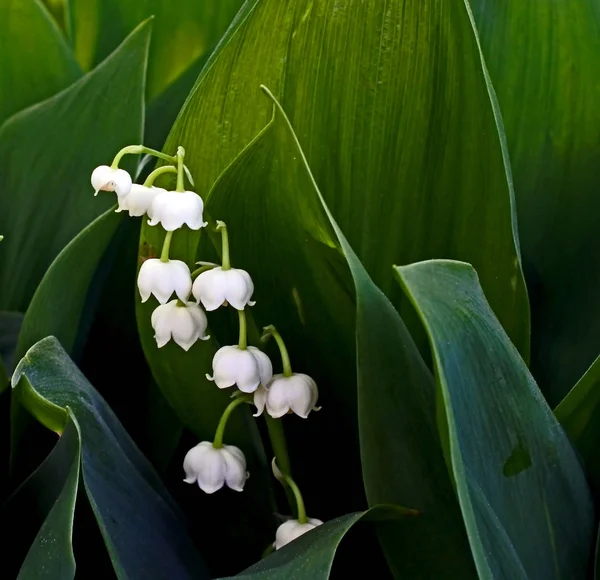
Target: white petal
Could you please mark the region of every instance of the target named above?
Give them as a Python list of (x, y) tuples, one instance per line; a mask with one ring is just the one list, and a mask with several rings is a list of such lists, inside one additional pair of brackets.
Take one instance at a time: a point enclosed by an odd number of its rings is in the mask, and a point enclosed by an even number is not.
[(259, 365), (254, 355), (246, 349), (244, 350), (236, 349), (238, 350), (236, 363), (236, 383), (240, 391), (247, 393), (252, 393), (257, 389), (260, 383)]
[(166, 304), (158, 306), (153, 312), (151, 316), (151, 323), (155, 333), (155, 337), (158, 348), (162, 347), (172, 338), (172, 322), (173, 314), (177, 301), (175, 300)]
[(128, 210), (130, 216), (134, 217), (138, 217), (148, 213), (151, 209), (152, 204), (156, 196), (161, 192), (165, 191), (164, 189), (155, 187), (148, 187), (138, 184), (132, 184), (131, 188), (128, 194), (122, 198), (119, 198), (119, 208)]
[(221, 267), (216, 267), (212, 269), (201, 273), (195, 280), (192, 288), (192, 292), (195, 298), (203, 304), (204, 308), (208, 311), (214, 311), (222, 305), (225, 299), (227, 279)]
[(120, 169), (116, 169), (114, 175), (113, 179), (114, 185), (114, 190), (118, 196), (123, 196), (127, 195), (130, 191), (132, 186), (132, 179), (128, 172), (124, 170)]
[(295, 373), (290, 377), (289, 386), (289, 392), (288, 399), (291, 410), (297, 415), (303, 418), (307, 418), (310, 411), (314, 408), (318, 395), (316, 384), (308, 375)]
[(170, 274), (172, 278), (172, 284), (173, 290), (181, 301), (186, 302), (191, 292), (192, 284), (191, 274), (188, 266), (183, 261), (177, 260), (169, 260)]
[[(318, 525), (322, 524), (321, 520), (312, 519), (307, 523), (301, 524), (296, 520), (290, 520), (280, 525), (276, 532), (276, 537), (274, 545), (275, 549), (279, 549), (285, 545), (291, 542), (300, 536), (313, 529)], [(316, 525), (310, 522), (321, 522)]]
[(266, 409), (270, 416), (274, 418), (279, 418), (286, 414), (290, 409), (289, 400), (288, 402), (289, 393), (288, 384), (291, 377), (285, 377), (280, 374), (273, 376), (272, 382), (268, 385), (266, 401)]
[(245, 270), (231, 268), (231, 269), (224, 271), (226, 278), (225, 298), (232, 306), (238, 310), (243, 310), (250, 300), (254, 290), (254, 286), (249, 274)]
[(181, 205), (185, 210), (185, 222), (191, 230), (197, 230), (207, 225), (203, 220), (203, 207), (204, 205), (201, 197), (194, 192), (188, 191), (180, 193), (180, 194), (184, 200)]
[(272, 364), (270, 358), (263, 352), (257, 348), (249, 345), (248, 350), (253, 355), (256, 360), (259, 369), (260, 383), (263, 385), (267, 385), (271, 381), (273, 374)]
[(234, 446), (224, 445), (221, 450), (225, 465), (225, 483), (233, 490), (241, 492), (247, 479), (248, 475), (246, 471), (246, 461), (244, 455), (240, 449)]
[(222, 488), (225, 482), (226, 466), (222, 453), (222, 449), (214, 449), (211, 444), (211, 448), (208, 447), (202, 458), (202, 464), (201, 468), (197, 473), (197, 482), (200, 488), (206, 493), (210, 494), (215, 492)]
[(176, 309), (172, 315), (172, 337), (174, 341), (186, 351), (190, 349), (193, 344), (198, 340), (199, 336), (196, 322), (187, 307), (178, 305), (177, 304)]
[(115, 191), (119, 197), (127, 195), (131, 189), (132, 183), (131, 176), (125, 171), (121, 169), (113, 169), (108, 166), (105, 165), (95, 168), (92, 174), (91, 181), (96, 193), (101, 190), (108, 191)]
[(213, 379), (218, 388), (222, 389), (232, 387), (236, 382), (236, 370), (235, 359), (236, 355), (235, 351), (240, 350), (235, 346), (226, 346), (220, 348), (214, 355), (212, 364), (213, 370)]
[(212, 443), (204, 441), (189, 450), (184, 458), (183, 467), (186, 477), (184, 480), (187, 483), (195, 483), (197, 479), (197, 473), (202, 467), (203, 461), (203, 457), (207, 447), (212, 447)]
[(186, 302), (187, 308), (196, 326), (197, 334), (198, 339), (203, 340), (208, 340), (211, 336), (206, 335), (206, 331), (208, 324), (207, 318), (205, 313), (202, 308), (193, 302), (189, 301)]
[(186, 192), (164, 191), (158, 194), (155, 198), (150, 209), (149, 215), (151, 216), (150, 225), (157, 225), (159, 222), (166, 231), (173, 231), (180, 228), (186, 223), (191, 229), (197, 230), (207, 224), (202, 220), (203, 207), (203, 203), (200, 197), (196, 193), (187, 191)]
[(177, 260), (170, 260), (165, 262), (156, 258), (152, 258), (144, 261), (138, 275), (138, 287), (143, 303), (147, 300), (152, 293), (162, 305), (166, 303), (174, 292), (184, 301), (187, 300), (191, 287), (191, 275), (188, 267), (184, 262)]
[(256, 417), (260, 416), (263, 412), (265, 407), (267, 394), (267, 390), (264, 385), (260, 385), (254, 393), (253, 401), (258, 411), (252, 416)]

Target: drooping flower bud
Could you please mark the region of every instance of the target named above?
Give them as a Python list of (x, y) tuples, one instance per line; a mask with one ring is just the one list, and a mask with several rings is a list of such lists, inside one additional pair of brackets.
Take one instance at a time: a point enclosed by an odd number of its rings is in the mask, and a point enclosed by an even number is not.
[(116, 212), (127, 211), (131, 217), (139, 217), (147, 213), (151, 218), (151, 210), (152, 204), (156, 196), (160, 193), (167, 190), (157, 187), (149, 187), (133, 183), (128, 194), (118, 198), (118, 208)]
[(272, 378), (272, 365), (268, 356), (257, 348), (250, 346), (245, 349), (241, 349), (237, 346), (226, 346), (219, 349), (215, 354), (212, 361), (213, 377), (207, 376), (208, 380), (213, 380), (220, 389), (228, 388), (236, 384), (241, 392), (252, 393), (262, 384), (266, 385)]
[(156, 307), (151, 316), (151, 323), (154, 330), (158, 348), (163, 347), (171, 338), (186, 351), (198, 340), (207, 340), (210, 336), (206, 336), (207, 320), (204, 311), (194, 302), (181, 303), (178, 299)]
[(192, 292), (197, 301), (202, 303), (207, 311), (214, 311), (226, 302), (230, 304), (237, 310), (243, 310), (247, 304), (253, 307), (254, 303), (251, 299), (254, 290), (254, 286), (251, 277), (245, 270), (234, 268), (224, 269), (220, 267), (216, 267), (200, 274), (193, 283)]
[(102, 165), (94, 169), (91, 178), (91, 183), (95, 190), (94, 195), (97, 195), (100, 190), (105, 191), (113, 191), (120, 197), (127, 195), (132, 187), (132, 179), (128, 172), (122, 169), (114, 169), (106, 165)]
[(297, 520), (288, 520), (279, 526), (276, 532), (276, 538), (274, 544), (275, 549), (277, 550), (318, 526), (323, 524), (323, 521), (310, 517), (306, 523), (301, 523)]
[(188, 267), (183, 261), (177, 260), (171, 260), (163, 261), (157, 258), (152, 258), (144, 261), (139, 271), (137, 283), (140, 294), (143, 302), (147, 301), (152, 293), (162, 305), (169, 300), (174, 292), (179, 299), (186, 302), (190, 294), (192, 283), (190, 271)]
[(185, 224), (192, 230), (197, 230), (207, 225), (203, 220), (203, 212), (204, 206), (201, 197), (194, 192), (190, 191), (163, 191), (155, 197), (150, 210), (150, 218), (149, 225), (154, 226), (160, 223), (166, 231), (173, 231), (179, 229)]
[(290, 376), (279, 374), (274, 375), (270, 383), (264, 388), (255, 390), (254, 403), (257, 408), (257, 416), (261, 414), (266, 406), (268, 414), (274, 418), (280, 418), (290, 411), (303, 418), (307, 418), (311, 410), (319, 410), (316, 406), (318, 398), (318, 389), (314, 380), (306, 374), (294, 373)]
[(225, 445), (216, 449), (211, 442), (203, 441), (191, 449), (184, 458), (183, 467), (186, 475), (185, 482), (191, 484), (196, 483), (206, 493), (211, 494), (219, 490), (225, 485), (236, 491), (241, 492), (249, 475), (246, 469), (246, 461), (243, 452), (237, 447), (230, 445)]

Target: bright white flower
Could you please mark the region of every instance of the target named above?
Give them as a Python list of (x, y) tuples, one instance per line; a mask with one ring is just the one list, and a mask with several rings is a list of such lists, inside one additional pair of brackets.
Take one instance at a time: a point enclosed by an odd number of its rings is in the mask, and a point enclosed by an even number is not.
[(251, 277), (245, 270), (233, 268), (225, 270), (220, 267), (216, 267), (200, 274), (194, 282), (192, 292), (197, 301), (201, 302), (207, 311), (212, 311), (227, 302), (238, 310), (243, 310), (246, 305), (254, 306), (254, 302), (250, 300), (254, 290), (254, 286)]
[(118, 198), (118, 207), (117, 212), (128, 211), (131, 217), (138, 217), (147, 213), (151, 218), (151, 206), (156, 196), (160, 193), (166, 191), (165, 189), (152, 186), (148, 187), (138, 184), (132, 184), (128, 194)]
[(241, 492), (249, 475), (246, 469), (246, 461), (243, 453), (239, 448), (229, 445), (216, 449), (211, 442), (203, 441), (191, 449), (184, 458), (183, 467), (186, 475), (185, 482), (192, 484), (197, 482), (198, 486), (206, 493), (211, 494), (222, 488), (224, 484), (236, 491)]
[(137, 282), (139, 291), (143, 302), (146, 302), (152, 293), (156, 297), (161, 304), (165, 304), (174, 292), (179, 299), (186, 302), (190, 294), (192, 283), (190, 270), (184, 262), (179, 260), (169, 260), (165, 262), (157, 258), (152, 258), (144, 261), (139, 272)]
[(307, 523), (302, 524), (297, 520), (288, 520), (279, 526), (276, 532), (276, 538), (273, 545), (276, 550), (291, 542), (305, 533), (323, 524), (323, 521), (310, 517)]
[(317, 410), (318, 390), (315, 381), (307, 375), (299, 373), (294, 373), (288, 377), (281, 374), (274, 375), (270, 383), (265, 387), (259, 387), (254, 394), (254, 403), (258, 410), (255, 416), (259, 416), (263, 411), (265, 406), (269, 415), (274, 418), (279, 418), (291, 411), (303, 418), (307, 418), (311, 410)]
[(188, 191), (181, 192), (171, 191), (165, 191), (159, 193), (153, 200), (149, 216), (150, 218), (149, 225), (154, 226), (160, 223), (165, 230), (172, 231), (179, 229), (186, 223), (191, 230), (197, 230), (207, 225), (203, 220), (203, 202), (200, 196), (194, 192)]
[(108, 166), (104, 165), (94, 169), (91, 178), (91, 183), (95, 190), (95, 196), (100, 190), (107, 191), (114, 191), (120, 197), (128, 194), (132, 186), (132, 181), (131, 177), (127, 171), (120, 169), (114, 169)]
[(207, 375), (208, 380), (213, 380), (220, 389), (228, 388), (236, 384), (240, 391), (247, 393), (252, 393), (262, 384), (268, 384), (272, 377), (272, 364), (268, 356), (257, 348), (250, 346), (243, 350), (235, 346), (226, 346), (219, 349), (215, 354), (212, 361), (213, 377)]
[(188, 302), (184, 305), (178, 304), (178, 299), (156, 307), (151, 316), (151, 323), (154, 330), (158, 348), (163, 347), (171, 338), (186, 351), (198, 340), (207, 340), (210, 336), (205, 336), (207, 321), (204, 311), (194, 302)]

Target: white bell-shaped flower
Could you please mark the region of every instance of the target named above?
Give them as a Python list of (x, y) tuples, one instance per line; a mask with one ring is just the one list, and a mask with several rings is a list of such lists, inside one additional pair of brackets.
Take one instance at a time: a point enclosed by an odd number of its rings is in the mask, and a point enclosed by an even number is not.
[(243, 310), (247, 304), (253, 307), (254, 303), (251, 299), (254, 290), (254, 286), (251, 277), (245, 270), (234, 268), (224, 270), (220, 267), (215, 267), (200, 274), (194, 282), (192, 292), (197, 301), (201, 302), (207, 311), (214, 311), (226, 302), (230, 304), (237, 310)]
[(245, 349), (241, 349), (237, 346), (226, 346), (219, 349), (215, 354), (212, 362), (213, 376), (206, 375), (209, 380), (213, 380), (220, 389), (227, 388), (236, 385), (241, 392), (252, 393), (261, 385), (267, 385), (272, 377), (272, 364), (268, 356), (257, 348), (250, 346)]
[(132, 179), (128, 172), (122, 169), (114, 169), (108, 166), (103, 165), (94, 169), (91, 178), (91, 183), (95, 190), (94, 196), (101, 190), (106, 191), (113, 191), (120, 197), (127, 195), (132, 187)]
[(157, 258), (152, 258), (144, 261), (139, 272), (137, 282), (142, 302), (146, 302), (152, 293), (161, 304), (165, 304), (171, 297), (174, 292), (182, 302), (186, 302), (190, 294), (192, 283), (191, 274), (189, 268), (183, 261), (177, 260), (173, 260), (163, 261)]
[(191, 230), (197, 230), (207, 225), (203, 220), (203, 212), (204, 206), (201, 197), (194, 192), (190, 191), (176, 192), (178, 191), (165, 191), (160, 193), (154, 198), (149, 215), (150, 218), (149, 225), (154, 226), (160, 223), (166, 231), (173, 231), (179, 229), (186, 223)]
[(254, 403), (257, 408), (256, 416), (260, 415), (266, 406), (268, 414), (274, 418), (280, 418), (290, 411), (303, 418), (307, 418), (311, 410), (319, 410), (316, 406), (318, 398), (318, 389), (314, 380), (306, 374), (294, 373), (287, 377), (282, 374), (274, 375), (271, 381), (266, 387), (257, 389), (254, 394)]
[(182, 305), (178, 299), (156, 307), (151, 316), (151, 323), (154, 330), (158, 348), (163, 347), (171, 338), (186, 351), (198, 340), (207, 340), (210, 336), (206, 336), (207, 320), (204, 312), (195, 302), (187, 302)]
[(160, 193), (167, 190), (153, 186), (151, 187), (133, 183), (128, 194), (118, 198), (118, 207), (117, 212), (128, 211), (131, 217), (139, 217), (147, 213), (151, 218), (151, 210), (152, 204), (156, 196)]
[(186, 475), (185, 482), (191, 484), (196, 483), (204, 492), (211, 494), (222, 488), (225, 484), (230, 488), (236, 491), (241, 492), (249, 475), (246, 469), (246, 461), (243, 452), (237, 447), (230, 445), (225, 445), (216, 449), (211, 442), (203, 441), (191, 449), (184, 458), (183, 467)]
[(322, 524), (323, 524), (323, 521), (313, 518), (309, 518), (307, 523), (301, 523), (297, 520), (288, 520), (279, 526), (276, 532), (276, 538), (273, 545), (276, 550), (291, 542), (300, 536)]

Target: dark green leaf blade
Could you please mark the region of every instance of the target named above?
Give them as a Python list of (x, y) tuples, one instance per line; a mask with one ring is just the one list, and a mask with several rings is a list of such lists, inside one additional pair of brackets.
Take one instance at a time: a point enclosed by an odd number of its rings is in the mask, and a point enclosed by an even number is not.
[(14, 368), (15, 360), (15, 354), (17, 347), (17, 342), (23, 321), (23, 314), (19, 312), (0, 312), (0, 393), (4, 391), (10, 384), (10, 376)]
[(598, 454), (598, 445), (600, 441), (600, 356), (586, 372), (556, 408), (554, 412), (556, 417), (577, 449), (583, 461), (588, 478), (596, 491), (600, 490), (600, 458)]
[(493, 92), (485, 79), (476, 37), (464, 2), (381, 0), (325, 2), (257, 0), (247, 2), (201, 74), (166, 143), (169, 150), (184, 144), (202, 196), (206, 194), (226, 167), (269, 121), (269, 112), (253, 87), (262, 82), (278, 96), (290, 117), (328, 205), (376, 284), (387, 294), (401, 298), (391, 276), (390, 265), (441, 256), (471, 261), (478, 267), (496, 313), (525, 357), (529, 348), (529, 321), (528, 304), (517, 248), (510, 171), (506, 164), (502, 130)]
[(574, 451), (544, 399), (522, 359), (492, 312), (473, 268), (468, 264), (446, 260), (433, 260), (396, 268), (399, 280), (418, 311), (428, 332), (448, 423), (453, 472), (476, 564), (481, 577), (508, 578), (585, 578), (592, 547), (594, 531), (594, 508), (584, 474)]
[(522, 249), (532, 303), (533, 329), (532, 370), (552, 406), (558, 404), (593, 361), (600, 350), (600, 302), (596, 299), (600, 281), (600, 240), (596, 216), (600, 213), (600, 187), (598, 135), (600, 131), (600, 84), (597, 79), (600, 66), (600, 15), (596, 0), (582, 0), (566, 2), (540, 2), (536, 0), (471, 0), (484, 52), (501, 106), (515, 182)]
[(44, 276), (34, 295), (25, 315), (17, 347), (18, 359), (22, 358), (28, 349), (41, 339), (51, 335), (56, 337), (70, 355), (78, 334), (88, 291), (98, 264), (122, 219), (122, 214), (117, 214), (112, 207), (74, 237), (55, 259)]
[(0, 263), (0, 308), (25, 310), (43, 274), (54, 258), (77, 233), (115, 202), (111, 193), (94, 199), (89, 177), (95, 166), (110, 163), (115, 153), (123, 146), (142, 141), (144, 82), (150, 27), (147, 23), (140, 26), (103, 64), (63, 92), (12, 117), (0, 130), (0, 230), (5, 236)]
[(290, 544), (278, 550), (260, 562), (234, 577), (239, 579), (260, 580), (325, 580), (329, 578), (336, 550), (346, 534), (354, 525), (362, 520), (401, 519), (417, 515), (414, 511), (394, 506), (375, 506), (367, 511), (345, 515), (329, 521), (301, 536)]
[(64, 430), (68, 408), (76, 418), (81, 430), (82, 456), (82, 475), (87, 495), (95, 514), (118, 577), (125, 578), (151, 574), (158, 577), (197, 578), (208, 578), (206, 571), (187, 533), (178, 508), (162, 484), (158, 475), (123, 428), (114, 414), (69, 358), (55, 338), (49, 337), (33, 346), (19, 364), (13, 377), (13, 385), (22, 404), (41, 422), (49, 428), (60, 433)]
[(35, 0), (3, 0), (0, 4), (0, 85), (3, 89), (0, 93), (0, 125), (11, 115), (58, 92), (79, 78), (82, 74), (76, 61), (60, 31), (43, 5)]
[(75, 562), (72, 543), (73, 524), (80, 471), (81, 451), (81, 444), (79, 428), (72, 414), (68, 412), (67, 424), (58, 442), (48, 458), (24, 484), (16, 493), (14, 500), (19, 501), (19, 494), (25, 495), (25, 489), (30, 495), (29, 500), (40, 504), (40, 496), (48, 496), (48, 484), (57, 485), (58, 469), (63, 472), (62, 487), (51, 503), (46, 497), (48, 513), (19, 571), (18, 580), (27, 580), (34, 578), (53, 580), (69, 580), (75, 577)]

